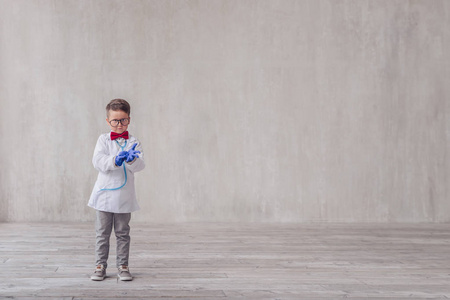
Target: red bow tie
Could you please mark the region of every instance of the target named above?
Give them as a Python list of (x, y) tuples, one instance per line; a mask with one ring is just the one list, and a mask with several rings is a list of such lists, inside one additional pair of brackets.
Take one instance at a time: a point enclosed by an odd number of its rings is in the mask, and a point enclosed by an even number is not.
[(116, 132), (111, 132), (110, 137), (111, 135), (111, 140), (114, 140), (118, 138), (122, 138), (127, 139), (129, 138), (128, 133), (128, 131), (126, 131), (121, 134), (115, 133)]

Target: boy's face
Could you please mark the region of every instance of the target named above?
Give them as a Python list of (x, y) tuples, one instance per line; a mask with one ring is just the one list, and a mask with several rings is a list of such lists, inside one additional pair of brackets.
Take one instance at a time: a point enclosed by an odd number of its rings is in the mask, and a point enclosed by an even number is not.
[[(108, 114), (108, 118), (106, 120), (112, 131), (117, 133), (120, 134), (126, 131), (128, 127), (130, 120), (129, 115), (123, 111), (119, 110), (117, 111), (109, 110)], [(127, 123), (127, 119), (128, 120), (128, 124), (124, 125), (121, 123)], [(117, 126), (112, 126), (116, 124), (114, 123), (118, 123)], [(117, 122), (118, 120), (122, 120), (122, 122)], [(110, 124), (113, 123), (113, 124), (113, 125)]]

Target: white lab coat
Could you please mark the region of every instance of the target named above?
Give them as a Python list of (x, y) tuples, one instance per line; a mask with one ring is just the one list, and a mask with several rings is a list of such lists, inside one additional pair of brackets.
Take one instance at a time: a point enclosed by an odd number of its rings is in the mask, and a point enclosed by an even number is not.
[(119, 187), (125, 182), (125, 176), (123, 166), (117, 167), (115, 164), (115, 157), (122, 149), (116, 142), (111, 140), (110, 133), (105, 133), (99, 137), (95, 148), (92, 162), (94, 166), (99, 172), (98, 177), (89, 200), (88, 206), (101, 211), (116, 213), (129, 213), (140, 209), (136, 199), (134, 180), (134, 173), (140, 171), (145, 167), (143, 150), (139, 141), (134, 137), (130, 135), (128, 141), (122, 138), (116, 139), (122, 146), (127, 141), (124, 151), (131, 149), (134, 143), (138, 143), (135, 149), (140, 151), (139, 158), (135, 159), (132, 163), (122, 163), (125, 165), (127, 174), (127, 182), (125, 186), (117, 190), (100, 190), (103, 189), (111, 189)]

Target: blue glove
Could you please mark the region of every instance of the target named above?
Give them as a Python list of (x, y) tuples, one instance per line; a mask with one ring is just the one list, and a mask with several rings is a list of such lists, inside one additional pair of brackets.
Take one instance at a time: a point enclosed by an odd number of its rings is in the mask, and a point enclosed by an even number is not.
[(123, 161), (127, 158), (128, 154), (128, 152), (126, 151), (121, 151), (115, 158), (115, 164), (120, 167), (123, 163)]
[(136, 142), (128, 152), (127, 154), (126, 161), (128, 163), (132, 161), (138, 157), (141, 152), (136, 150), (135, 149), (137, 145), (137, 143)]

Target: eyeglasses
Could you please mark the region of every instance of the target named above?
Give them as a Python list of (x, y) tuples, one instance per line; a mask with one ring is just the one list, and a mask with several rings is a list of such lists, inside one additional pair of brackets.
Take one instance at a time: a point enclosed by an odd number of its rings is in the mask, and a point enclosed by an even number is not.
[(130, 120), (130, 118), (124, 118), (119, 120), (115, 119), (114, 119), (110, 121), (109, 122), (112, 127), (117, 127), (119, 124), (120, 123), (124, 126), (128, 125)]

